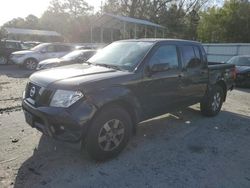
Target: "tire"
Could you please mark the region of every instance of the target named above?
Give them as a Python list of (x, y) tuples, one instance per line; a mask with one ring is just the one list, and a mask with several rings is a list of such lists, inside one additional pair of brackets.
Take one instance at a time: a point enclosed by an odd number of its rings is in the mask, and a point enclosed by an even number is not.
[(223, 102), (224, 91), (223, 90), (219, 85), (214, 85), (212, 89), (208, 92), (207, 93), (204, 97), (204, 98), (200, 104), (201, 113), (206, 116), (210, 117), (215, 116), (220, 112)]
[(87, 134), (85, 141), (85, 148), (88, 154), (95, 160), (99, 161), (103, 161), (114, 157), (118, 155), (126, 146), (130, 138), (132, 131), (132, 122), (128, 112), (118, 106), (112, 105), (101, 110), (94, 119), (90, 126), (90, 128)]
[(2, 56), (0, 56), (0, 66), (2, 64), (3, 65), (8, 64), (8, 59), (6, 57)]
[(38, 63), (37, 60), (36, 60), (32, 58), (25, 60), (24, 65), (26, 69), (31, 70), (35, 70), (36, 68)]

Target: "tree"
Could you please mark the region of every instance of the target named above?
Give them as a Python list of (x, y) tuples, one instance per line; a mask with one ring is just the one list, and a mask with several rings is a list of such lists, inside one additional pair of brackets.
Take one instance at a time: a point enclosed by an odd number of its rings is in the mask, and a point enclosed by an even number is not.
[(1, 26), (0, 29), (0, 40), (4, 38), (5, 38), (6, 34), (3, 28)]
[(49, 30), (53, 30), (57, 31), (65, 36), (67, 41), (77, 41), (79, 42), (89, 37), (84, 36), (84, 32), (87, 33), (86, 28), (90, 28), (89, 22), (90, 22), (88, 18), (91, 11), (92, 11), (93, 7), (89, 6), (84, 0), (65, 0), (61, 1), (57, 0), (52, 0), (48, 9), (42, 16), (40, 20), (40, 25), (44, 28)]
[(62, 1), (56, 0), (52, 0), (48, 9), (48, 11), (54, 13), (58, 14), (63, 13), (67, 13), (71, 16), (76, 18), (79, 17), (84, 16), (90, 13), (93, 9), (93, 7), (88, 4), (85, 0), (60, 0)]
[(84, 16), (90, 13), (93, 9), (93, 7), (88, 5), (89, 4), (84, 1), (86, 0), (65, 0), (64, 3), (64, 7), (66, 11), (67, 12), (74, 17), (79, 17)]
[(32, 15), (28, 15), (25, 19), (23, 18), (15, 18), (8, 22), (3, 25), (4, 27), (8, 27), (23, 28), (34, 29), (38, 29), (39, 27), (39, 18), (38, 18), (35, 16), (31, 14)]
[(198, 30), (197, 29), (199, 39), (204, 42), (250, 42), (250, 13), (249, 15), (250, 9), (250, 3), (245, 1), (237, 0), (231, 0), (224, 3), (223, 7), (219, 8), (213, 7), (201, 13), (201, 19), (199, 23)]
[(4, 27), (12, 27), (21, 28), (25, 28), (25, 19), (18, 17), (19, 18), (15, 18), (9, 21), (2, 26)]

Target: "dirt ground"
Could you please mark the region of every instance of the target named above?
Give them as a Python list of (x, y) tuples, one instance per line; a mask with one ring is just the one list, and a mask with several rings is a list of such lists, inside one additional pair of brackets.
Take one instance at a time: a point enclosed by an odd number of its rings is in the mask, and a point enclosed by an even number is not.
[(228, 93), (227, 101), (223, 106), (222, 112), (218, 116), (211, 118), (203, 117), (200, 113), (197, 105), (141, 123), (139, 126), (137, 135), (133, 137), (128, 146), (117, 158), (103, 163), (97, 163), (93, 161), (85, 154), (80, 154), (78, 145), (66, 144), (41, 135), (37, 130), (31, 128), (26, 124), (20, 107), (21, 97), (30, 73), (24, 70), (19, 70), (12, 66), (0, 66), (0, 188), (5, 187), (25, 188), (44, 187), (48, 188), (85, 187), (174, 187), (231, 188), (250, 188), (250, 89), (237, 89)]

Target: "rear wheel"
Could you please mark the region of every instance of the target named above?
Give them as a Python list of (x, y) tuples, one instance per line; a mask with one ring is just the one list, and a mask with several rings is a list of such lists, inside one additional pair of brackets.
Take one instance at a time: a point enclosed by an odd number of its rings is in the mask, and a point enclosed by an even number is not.
[(203, 100), (200, 104), (200, 108), (203, 115), (208, 116), (214, 116), (218, 114), (220, 112), (223, 102), (224, 91), (223, 90), (219, 85), (216, 85), (208, 92), (207, 93)]
[(31, 70), (35, 70), (37, 66), (38, 62), (34, 59), (27, 59), (24, 64), (26, 69)]
[(0, 64), (7, 64), (8, 62), (7, 58), (3, 56), (0, 56)]
[(106, 160), (112, 158), (116, 156), (124, 149), (128, 142), (131, 135), (132, 130), (132, 126), (131, 119), (128, 113), (123, 109), (117, 106), (109, 106), (101, 111), (95, 118), (92, 123), (87, 135), (85, 142), (86, 150), (93, 159), (100, 161)]

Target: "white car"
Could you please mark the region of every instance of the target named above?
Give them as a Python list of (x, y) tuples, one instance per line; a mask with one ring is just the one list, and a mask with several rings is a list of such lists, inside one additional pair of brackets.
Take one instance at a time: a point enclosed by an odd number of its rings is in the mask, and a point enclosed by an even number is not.
[(13, 63), (21, 66), (22, 64), (26, 68), (30, 70), (35, 70), (37, 66), (38, 62), (42, 61), (46, 59), (55, 58), (59, 58), (67, 54), (71, 51), (75, 49), (75, 47), (66, 44), (54, 43), (43, 43), (29, 50), (20, 51), (14, 52), (11, 54), (10, 59)]

